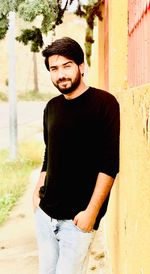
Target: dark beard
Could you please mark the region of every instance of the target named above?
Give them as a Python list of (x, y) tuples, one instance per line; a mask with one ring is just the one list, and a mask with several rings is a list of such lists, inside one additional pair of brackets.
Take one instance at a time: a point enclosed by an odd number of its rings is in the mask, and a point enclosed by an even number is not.
[(65, 81), (65, 80), (69, 80), (71, 81), (71, 79), (67, 79), (63, 78), (56, 83), (57, 84), (53, 83), (58, 90), (63, 94), (68, 94), (74, 91), (79, 86), (81, 79), (81, 75), (82, 74), (78, 73), (76, 78), (73, 83), (72, 81), (71, 84), (72, 85), (68, 88), (63, 88), (59, 87), (59, 83)]
[(72, 92), (79, 86), (80, 82), (74, 82), (76, 83), (72, 83), (72, 85), (68, 88), (64, 89), (66, 88), (60, 88), (57, 84), (56, 86), (59, 91), (63, 94), (68, 94)]

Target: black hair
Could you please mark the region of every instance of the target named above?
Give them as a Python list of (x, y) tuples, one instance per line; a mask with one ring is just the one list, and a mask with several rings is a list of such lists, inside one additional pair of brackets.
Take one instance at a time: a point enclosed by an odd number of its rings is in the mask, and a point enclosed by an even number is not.
[(53, 55), (60, 55), (65, 57), (73, 61), (78, 65), (82, 64), (84, 61), (84, 55), (83, 51), (81, 47), (76, 41), (71, 38), (67, 37), (63, 37), (63, 38), (55, 40), (52, 44), (47, 46), (42, 52), (42, 54), (45, 58), (45, 64), (48, 71), (49, 71), (49, 65), (48, 58)]

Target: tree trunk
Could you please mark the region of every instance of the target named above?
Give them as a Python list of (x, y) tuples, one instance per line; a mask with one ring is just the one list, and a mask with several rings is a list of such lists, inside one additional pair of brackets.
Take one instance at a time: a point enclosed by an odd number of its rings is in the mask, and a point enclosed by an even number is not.
[(37, 63), (37, 56), (35, 52), (33, 52), (33, 67), (34, 81), (34, 90), (37, 94), (39, 91), (38, 82), (38, 78)]

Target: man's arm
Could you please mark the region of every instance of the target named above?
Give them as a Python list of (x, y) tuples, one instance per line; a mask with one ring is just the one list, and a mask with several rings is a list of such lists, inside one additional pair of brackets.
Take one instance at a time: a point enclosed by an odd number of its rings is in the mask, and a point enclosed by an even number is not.
[(40, 176), (35, 188), (34, 192), (33, 193), (33, 199), (32, 197), (33, 201), (33, 209), (35, 210), (39, 205), (40, 201), (39, 192), (41, 187), (45, 185), (44, 184), (46, 173), (45, 171), (44, 171), (40, 173)]
[(85, 210), (80, 212), (75, 216), (74, 220), (74, 224), (76, 225), (83, 230), (88, 232), (92, 230), (96, 220), (96, 218), (101, 208), (111, 189), (113, 184), (114, 180), (111, 176), (107, 176), (109, 175), (103, 173), (99, 173), (97, 178), (95, 187), (90, 201), (86, 209)]
[(99, 151), (97, 152), (99, 156), (99, 164), (100, 162), (99, 171), (100, 171), (97, 177), (96, 184), (89, 203), (87, 207), (84, 211), (80, 212), (76, 215), (74, 219), (74, 223), (82, 229), (88, 232), (92, 230), (93, 228), (98, 214), (112, 187), (115, 177), (119, 170), (119, 146), (120, 124), (120, 118), (119, 105), (117, 101), (114, 96), (106, 94), (108, 95), (104, 99), (104, 105), (102, 111), (99, 113), (100, 117), (99, 124), (103, 126), (98, 129), (100, 130), (96, 133), (99, 135), (101, 142), (99, 146)]

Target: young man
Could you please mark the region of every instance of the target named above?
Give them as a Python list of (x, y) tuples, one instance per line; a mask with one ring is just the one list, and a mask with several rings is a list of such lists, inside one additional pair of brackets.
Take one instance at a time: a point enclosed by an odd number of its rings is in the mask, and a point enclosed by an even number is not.
[(71, 38), (65, 37), (55, 41), (43, 51), (46, 67), (50, 72), (51, 79), (53, 83), (62, 94), (54, 98), (47, 103), (44, 112), (44, 129), (45, 155), (39, 181), (38, 181), (33, 195), (39, 252), (40, 274), (83, 274), (83, 267), (89, 248), (94, 236), (94, 231), (98, 229), (99, 223), (106, 211), (109, 198), (110, 191), (119, 168), (119, 106), (117, 101), (114, 96), (105, 91), (89, 87), (85, 84), (83, 79), (84, 71), (84, 54), (79, 44)]

